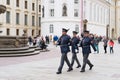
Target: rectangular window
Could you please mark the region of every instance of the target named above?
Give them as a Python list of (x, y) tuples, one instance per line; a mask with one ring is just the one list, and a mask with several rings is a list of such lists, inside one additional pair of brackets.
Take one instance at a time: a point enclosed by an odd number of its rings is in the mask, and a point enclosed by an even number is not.
[(50, 9), (50, 16), (54, 16), (54, 9)]
[(16, 24), (19, 24), (19, 19), (20, 21), (19, 17), (20, 19), (19, 14), (20, 13), (16, 13)]
[(27, 9), (27, 1), (25, 1), (25, 9)]
[(34, 30), (32, 30), (32, 36), (34, 36)]
[(54, 28), (52, 23), (50, 26), (50, 30), (49, 28), (50, 32), (50, 33), (54, 33)]
[(16, 29), (16, 35), (19, 36), (19, 29)]
[(7, 34), (9, 37), (10, 33), (10, 29), (7, 29)]
[(34, 12), (35, 8), (35, 3), (32, 3), (32, 9)]
[(6, 3), (8, 5), (10, 5), (10, 0), (7, 0)]
[(32, 16), (32, 26), (35, 26), (35, 16)]
[(54, 3), (54, 0), (50, 0), (50, 3)]
[(41, 17), (39, 17), (39, 27), (41, 27)]
[(78, 0), (74, 0), (74, 3), (77, 4), (78, 4), (79, 1)]
[(78, 17), (78, 9), (75, 9), (74, 12), (74, 16), (77, 17)]
[(29, 16), (25, 15), (25, 19), (23, 20), (25, 20), (24, 24), (27, 25), (28, 21), (28, 17)]
[(79, 25), (76, 25), (75, 27), (75, 31), (78, 32), (79, 32)]
[(41, 12), (41, 5), (39, 5), (39, 12)]
[(16, 7), (19, 7), (19, 0), (16, 0)]
[(6, 23), (10, 23), (10, 12), (8, 10), (6, 13)]

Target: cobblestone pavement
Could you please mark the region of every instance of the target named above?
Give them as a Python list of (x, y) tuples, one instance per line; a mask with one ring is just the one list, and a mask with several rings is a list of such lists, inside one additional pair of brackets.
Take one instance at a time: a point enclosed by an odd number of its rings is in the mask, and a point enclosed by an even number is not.
[[(80, 73), (80, 69), (76, 69), (76, 64), (74, 65), (74, 69), (72, 72), (68, 72), (66, 71), (68, 67), (67, 67), (66, 63), (65, 65), (63, 69), (63, 70), (62, 74), (58, 75), (56, 75), (56, 72), (59, 65), (60, 57), (60, 51), (58, 47), (57, 48), (53, 46), (50, 47), (51, 51), (50, 52), (40, 53), (39, 55), (23, 57), (9, 58), (0, 58), (0, 65), (1, 63), (0, 70), (0, 80), (120, 80), (120, 45), (119, 46), (116, 42), (115, 46), (114, 50), (115, 50), (114, 54), (110, 54), (109, 52), (106, 54), (104, 54), (102, 43), (100, 43), (100, 53), (98, 54), (94, 54), (92, 53), (89, 58), (94, 65), (94, 67), (92, 71), (88, 70), (89, 67), (87, 65), (86, 70), (86, 72), (84, 73)], [(80, 62), (82, 63), (82, 53), (78, 54)], [(69, 59), (71, 59), (71, 53), (69, 53)], [(12, 61), (13, 59), (13, 63)], [(108, 49), (109, 51), (109, 48)], [(28, 60), (29, 59), (31, 60)]]

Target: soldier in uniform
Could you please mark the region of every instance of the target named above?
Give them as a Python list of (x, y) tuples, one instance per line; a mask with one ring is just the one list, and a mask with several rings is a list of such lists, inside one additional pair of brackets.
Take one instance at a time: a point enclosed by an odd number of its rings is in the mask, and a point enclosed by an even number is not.
[(83, 64), (80, 72), (85, 72), (86, 63), (87, 64), (88, 64), (90, 68), (88, 69), (91, 70), (94, 65), (90, 62), (88, 58), (90, 53), (91, 53), (90, 44), (94, 49), (94, 51), (96, 51), (94, 46), (91, 42), (91, 39), (89, 37), (89, 31), (84, 31), (84, 36), (81, 42), (81, 45), (80, 46), (82, 47), (83, 59)]
[(75, 31), (73, 31), (73, 38), (71, 39), (71, 43), (72, 53), (72, 57), (71, 66), (73, 66), (75, 59), (76, 61), (78, 66), (75, 68), (77, 68), (81, 67), (80, 63), (77, 57), (77, 53), (79, 53), (79, 49), (78, 45), (80, 40), (77, 36), (77, 32)]
[(61, 53), (62, 53), (59, 69), (58, 67), (58, 72), (55, 73), (57, 74), (61, 74), (62, 73), (62, 69), (64, 64), (64, 60), (66, 62), (69, 68), (68, 68), (67, 72), (69, 72), (73, 70), (73, 69), (68, 59), (67, 54), (69, 51), (70, 53), (70, 47), (69, 49), (70, 44), (70, 40), (71, 40), (70, 36), (67, 35), (68, 30), (64, 28), (62, 30), (62, 35), (59, 39), (58, 41), (58, 45), (60, 45)]

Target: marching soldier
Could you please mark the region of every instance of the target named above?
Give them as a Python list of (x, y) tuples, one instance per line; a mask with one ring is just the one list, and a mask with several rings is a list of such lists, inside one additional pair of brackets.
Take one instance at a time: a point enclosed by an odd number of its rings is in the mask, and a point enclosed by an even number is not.
[(73, 66), (75, 60), (77, 62), (78, 66), (75, 68), (77, 68), (81, 67), (80, 63), (77, 57), (77, 53), (79, 53), (79, 49), (78, 45), (80, 40), (77, 36), (77, 32), (75, 31), (73, 31), (73, 38), (71, 39), (71, 43), (72, 53), (72, 57), (71, 66)]
[(90, 62), (88, 58), (90, 53), (91, 53), (90, 44), (94, 49), (96, 52), (94, 45), (91, 44), (91, 39), (89, 37), (89, 31), (84, 31), (84, 36), (81, 42), (82, 51), (83, 55), (83, 64), (80, 72), (85, 72), (86, 63), (87, 64), (88, 64), (90, 68), (88, 69), (91, 70), (92, 69), (94, 65)]
[(62, 55), (61, 58), (60, 65), (58, 69), (58, 73), (57, 71), (56, 74), (61, 74), (62, 73), (62, 69), (64, 64), (64, 60), (66, 62), (69, 68), (67, 71), (68, 72), (72, 71), (73, 69), (68, 59), (67, 54), (69, 51), (70, 53), (70, 47), (69, 49), (70, 44), (70, 40), (71, 40), (70, 36), (67, 35), (68, 30), (63, 28), (62, 31), (62, 35), (59, 39), (58, 41), (58, 45), (60, 45)]

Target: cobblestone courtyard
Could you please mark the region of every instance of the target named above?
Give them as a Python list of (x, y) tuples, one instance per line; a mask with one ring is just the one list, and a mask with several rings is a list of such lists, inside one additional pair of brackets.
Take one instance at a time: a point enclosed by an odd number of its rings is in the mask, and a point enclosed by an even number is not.
[[(100, 54), (96, 54), (92, 53), (89, 58), (94, 65), (93, 70), (91, 71), (88, 70), (88, 65), (85, 73), (80, 73), (80, 69), (76, 69), (76, 63), (74, 66), (74, 70), (71, 72), (67, 72), (67, 68), (66, 63), (63, 69), (63, 73), (59, 75), (56, 75), (56, 72), (59, 65), (60, 59), (60, 52), (59, 47), (56, 47), (51, 44), (49, 46), (50, 52), (47, 52), (41, 53), (37, 55), (31, 56), (19, 57), (1, 58), (0, 59), (0, 80), (120, 80), (120, 45), (116, 43), (114, 48), (115, 52), (114, 54), (110, 54), (109, 51), (109, 47), (108, 50), (108, 54), (104, 54), (103, 48), (103, 44), (101, 42), (100, 45)], [(82, 63), (82, 57), (81, 53), (78, 54), (80, 62)], [(69, 53), (69, 59), (71, 59), (71, 53)]]

